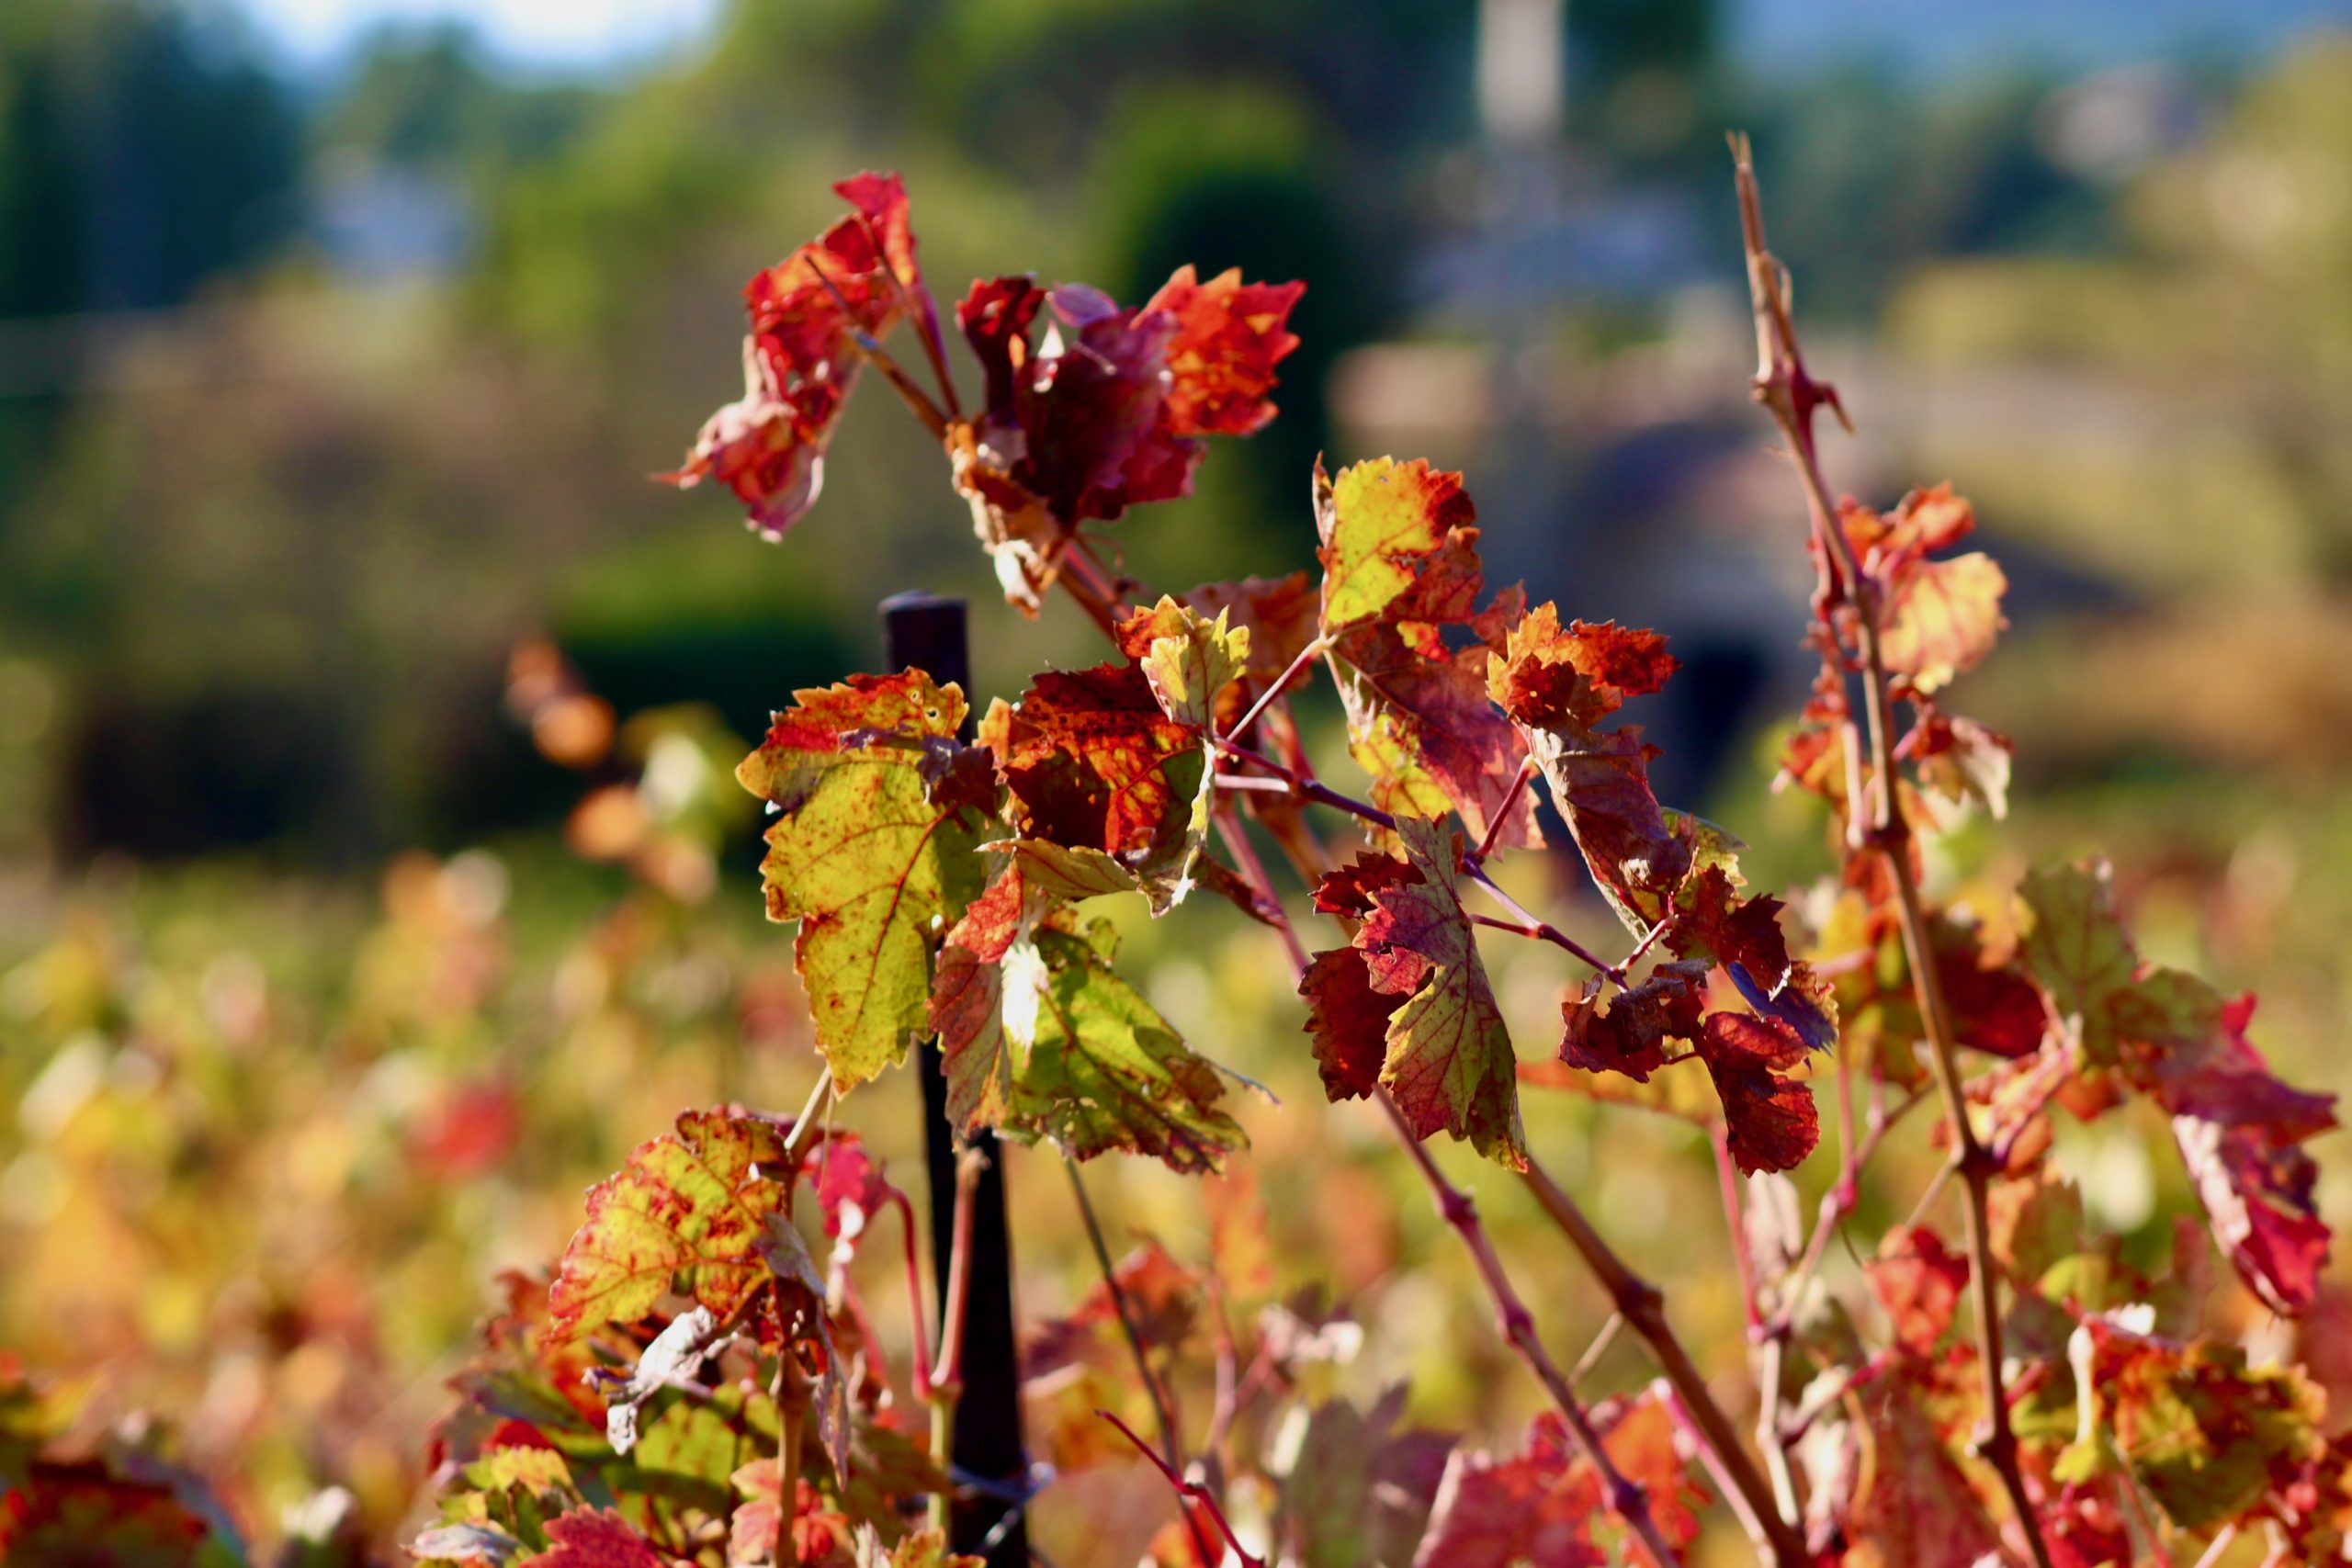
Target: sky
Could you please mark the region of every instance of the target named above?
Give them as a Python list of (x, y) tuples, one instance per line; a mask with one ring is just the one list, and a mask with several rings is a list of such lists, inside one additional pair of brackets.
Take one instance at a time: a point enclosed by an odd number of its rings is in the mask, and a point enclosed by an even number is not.
[(501, 56), (516, 62), (554, 67), (595, 67), (645, 53), (693, 36), (718, 8), (718, 0), (236, 0), (260, 25), (263, 32), (300, 62), (313, 63), (331, 59), (344, 47), (379, 23), (463, 18), (471, 22)]

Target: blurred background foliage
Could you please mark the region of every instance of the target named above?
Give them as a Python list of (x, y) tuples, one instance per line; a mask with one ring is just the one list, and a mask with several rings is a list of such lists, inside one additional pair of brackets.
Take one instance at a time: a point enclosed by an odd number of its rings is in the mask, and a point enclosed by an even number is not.
[[(2068, 52), (1938, 51), (1965, 6), (1923, 6), (1905, 55), (1735, 48), (1758, 23), (1729, 1), (740, 0), (684, 48), (588, 73), (519, 70), (460, 28), (386, 29), (298, 69), (233, 10), (160, 0), (12, 0), (0, 9), (0, 1346), (92, 1383), (89, 1422), (157, 1406), (264, 1534), (315, 1488), (344, 1485), (379, 1540), (415, 1500), (421, 1433), (499, 1267), (537, 1264), (569, 1234), (579, 1188), (688, 1102), (797, 1103), (812, 1070), (784, 938), (758, 921), (753, 818), (727, 770), (786, 693), (876, 663), (875, 601), (910, 586), (971, 594), (982, 696), (1095, 654), (1073, 618), (1003, 614), (924, 438), (874, 395), (849, 416), (815, 514), (781, 547), (750, 540), (726, 498), (650, 486), (733, 381), (741, 282), (831, 216), (829, 182), (864, 165), (904, 171), (933, 286), (1027, 268), (1140, 299), (1182, 262), (1309, 282), (1273, 428), (1211, 456), (1194, 499), (1109, 531), (1137, 576), (1166, 588), (1307, 563), (1306, 468), (1393, 450), (1468, 468), (1496, 570), (1577, 613), (1660, 625), (1690, 667), (1648, 721), (1671, 794), (1743, 833), (1764, 881), (1804, 886), (1827, 863), (1804, 807), (1766, 793), (1772, 727), (1802, 694), (1800, 513), (1754, 417), (1723, 127), (1755, 131), (1774, 235), (1861, 434), (1832, 449), (1833, 477), (1873, 502), (1949, 476), (1973, 498), (2012, 580), (2012, 637), (1962, 699), (2019, 744), (2013, 820), (1963, 822), (1937, 844), (1938, 873), (1996, 907), (2028, 860), (2102, 849), (2117, 859), (2150, 954), (2264, 995), (2257, 1033), (2290, 1074), (2352, 1089), (2336, 1051), (2352, 950), (2352, 39), (2216, 12), (2199, 47), (2154, 51), (2131, 28)], [(1163, 931), (1130, 918), (1129, 965), (1170, 1020), (1283, 1099), (1249, 1115), (1287, 1283), (1326, 1278), (1365, 1315), (1365, 1389), (1409, 1371), (1424, 1419), (1502, 1433), (1527, 1403), (1415, 1189), (1362, 1117), (1323, 1110), (1270, 944), (1192, 910)], [(1690, 1336), (1737, 1368), (1736, 1298), (1666, 1217), (1713, 1212), (1704, 1143), (1680, 1127), (1551, 1099), (1530, 1110), (1535, 1143), (1667, 1282)], [(2103, 1134), (2068, 1156), (2109, 1227), (2151, 1237), (2188, 1199), (2128, 1134)], [(1057, 1186), (1014, 1157), (1027, 1310), (1069, 1300), (1086, 1278)], [(1603, 1314), (1509, 1191), (1493, 1216), (1562, 1343)], [(1152, 1169), (1098, 1177), (1124, 1227), (1201, 1248), (1198, 1197)], [(1538, 953), (1494, 953), (1526, 1054), (1546, 1053), (1564, 977)], [(901, 1075), (855, 1120), (902, 1155), (912, 1095)], [(1592, 913), (1566, 866), (1521, 865), (1526, 897)], [(2328, 1209), (2351, 1198), (2330, 1139)], [(1537, 50), (1493, 47), (1533, 17)]]

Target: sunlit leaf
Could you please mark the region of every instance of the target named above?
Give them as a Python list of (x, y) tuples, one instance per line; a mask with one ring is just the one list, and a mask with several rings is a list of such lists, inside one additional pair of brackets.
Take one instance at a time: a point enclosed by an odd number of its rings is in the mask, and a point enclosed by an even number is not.
[(981, 889), (978, 843), (986, 833), (996, 790), (986, 756), (954, 739), (966, 709), (961, 691), (911, 671), (896, 676), (861, 676), (826, 690), (801, 692), (737, 772), (745, 787), (768, 800), (777, 812), (763, 869), (771, 919), (800, 921), (794, 954), (835, 1086), (845, 1090), (904, 1059), (910, 1040), (925, 1029), (935, 931)]
[(645, 1317), (673, 1288), (691, 1296), (722, 1321), (734, 1315), (771, 1277), (762, 1250), (767, 1218), (780, 1210), (786, 1192), (775, 1168), (784, 1157), (784, 1130), (772, 1121), (716, 1111), (690, 1111), (679, 1116), (675, 1130), (638, 1145), (620, 1172), (589, 1190), (586, 1222), (571, 1240), (550, 1292), (549, 1343), (563, 1346), (607, 1323), (629, 1324)]
[[(1361, 922), (1352, 945), (1318, 957), (1302, 980), (1328, 1089), (1359, 1093), (1363, 1069), (1376, 1055), (1381, 1064), (1377, 1081), (1390, 1092), (1418, 1137), (1448, 1131), (1505, 1166), (1522, 1168), (1527, 1158), (1511, 1045), (1457, 889), (1460, 840), (1449, 825), (1399, 817), (1396, 830), (1405, 856), (1368, 856), (1326, 880), (1317, 896), (1318, 907), (1348, 914)], [(1402, 998), (1383, 1018), (1380, 998)], [(1362, 984), (1348, 969), (1351, 964), (1363, 970)]]

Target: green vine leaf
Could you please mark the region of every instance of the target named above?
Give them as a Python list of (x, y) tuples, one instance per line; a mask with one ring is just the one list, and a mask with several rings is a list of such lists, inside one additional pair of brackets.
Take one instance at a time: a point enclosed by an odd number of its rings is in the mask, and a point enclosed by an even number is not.
[(910, 671), (796, 694), (796, 706), (777, 716), (763, 743), (737, 770), (744, 787), (769, 801), (778, 813), (762, 867), (771, 919), (801, 922), (795, 944), (796, 967), (809, 998), (817, 1038), (837, 1088), (844, 1092), (903, 1060), (910, 1039), (925, 1029), (935, 933), (981, 889), (978, 845), (991, 820), (996, 787), (986, 754), (955, 740), (967, 708), (961, 690)]
[(1171, 1027), (1111, 968), (1114, 938), (1103, 921), (1080, 926), (1069, 912), (1055, 908), (1035, 921), (1001, 914), (1008, 898), (1018, 900), (1021, 869), (1016, 861), (952, 934), (943, 957), (933, 1012), (944, 1056), (951, 1114), (961, 1126), (992, 1125), (1025, 1142), (1045, 1136), (1081, 1161), (1112, 1149), (1153, 1156), (1182, 1173), (1216, 1170), (1247, 1139), (1219, 1106), (1225, 1088), (1216, 1066), (1187, 1049)]

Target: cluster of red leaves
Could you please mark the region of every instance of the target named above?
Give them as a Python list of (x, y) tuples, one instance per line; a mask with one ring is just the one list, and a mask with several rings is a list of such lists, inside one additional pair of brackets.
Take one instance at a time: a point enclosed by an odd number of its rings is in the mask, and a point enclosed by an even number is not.
[(896, 175), (863, 174), (834, 187), (854, 211), (745, 286), (751, 328), (743, 347), (745, 394), (712, 415), (697, 437), (684, 466), (669, 478), (684, 486), (711, 479), (727, 486), (748, 507), (751, 525), (765, 537), (778, 538), (813, 505), (821, 488), (825, 450), (864, 362), (862, 344), (879, 342), (910, 309), (921, 311), (935, 334), (935, 315), (921, 279), (903, 186)]
[[(876, 365), (938, 436), (1011, 603), (1034, 615), (1081, 523), (1119, 519), (1129, 506), (1187, 495), (1207, 435), (1249, 435), (1272, 419), (1275, 367), (1298, 343), (1284, 324), (1305, 285), (1245, 283), (1237, 269), (1203, 282), (1187, 265), (1140, 307), (1124, 307), (1084, 284), (1045, 288), (1024, 276), (974, 282), (954, 316), (983, 374), (983, 409), (964, 418), (944, 367), (938, 310), (918, 267), (904, 188), (897, 175), (863, 174), (834, 187), (854, 211), (746, 287), (752, 329), (744, 345), (746, 394), (710, 417), (673, 482), (724, 482), (748, 508), (752, 527), (777, 539), (817, 501), (826, 446), (862, 367)], [(939, 383), (936, 401), (888, 358), (880, 340), (910, 316)]]

